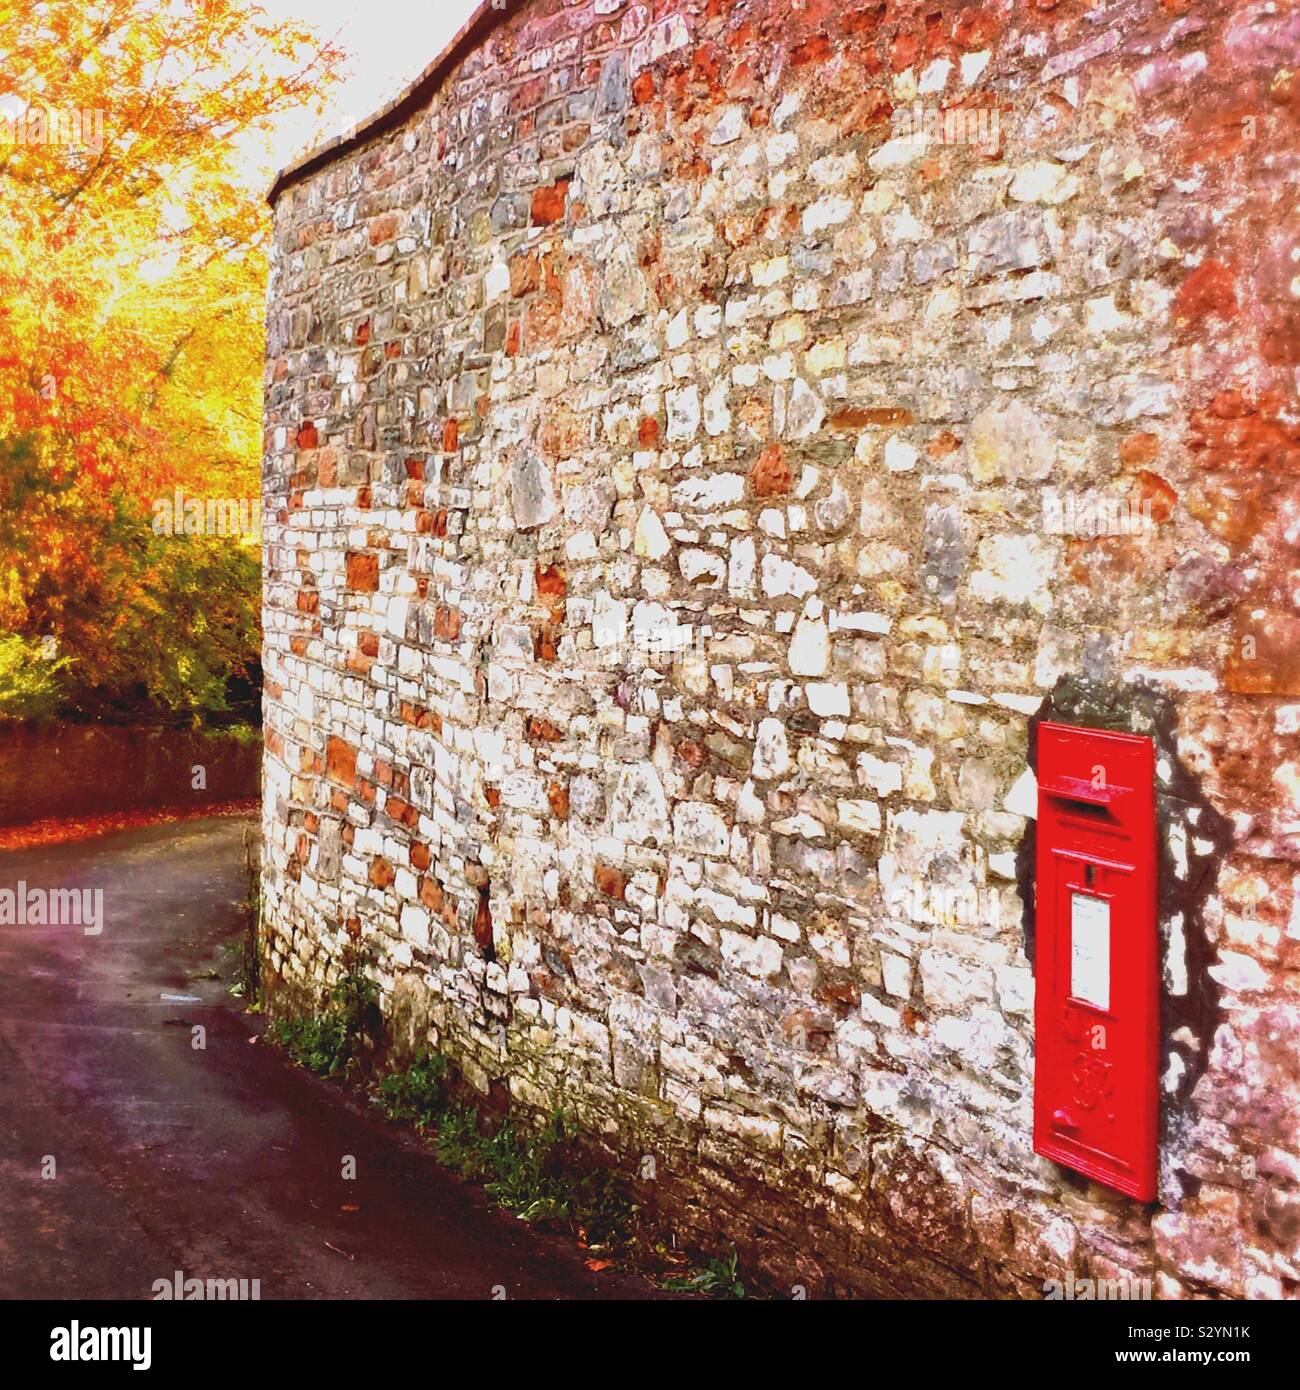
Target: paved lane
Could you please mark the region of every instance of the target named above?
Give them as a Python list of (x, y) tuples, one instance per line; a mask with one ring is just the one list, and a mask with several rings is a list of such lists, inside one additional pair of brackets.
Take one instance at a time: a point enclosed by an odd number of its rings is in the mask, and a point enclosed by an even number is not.
[[(151, 1298), (154, 1280), (186, 1277), (259, 1279), (262, 1298), (491, 1298), (500, 1286), (510, 1298), (645, 1297), (653, 1292), (639, 1279), (589, 1271), (574, 1242), (537, 1233), (484, 1201), (435, 1164), (422, 1149), (337, 1088), (301, 1072), (259, 1038), (263, 1026), (227, 994), (234, 963), (220, 948), (238, 934), (244, 820), (209, 819), (139, 829), (79, 843), (0, 855), (0, 888), (103, 888), (104, 924), (100, 934), (13, 924), (0, 931), (0, 1297)], [(345, 1154), (356, 1157), (356, 1181), (340, 1177)], [(206, 1028), (206, 1049), (191, 1046), (195, 1024)]]

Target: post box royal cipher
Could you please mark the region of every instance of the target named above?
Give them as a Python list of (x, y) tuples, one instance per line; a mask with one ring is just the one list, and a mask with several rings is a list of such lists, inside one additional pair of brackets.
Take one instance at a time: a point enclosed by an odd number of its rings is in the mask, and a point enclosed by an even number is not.
[(1038, 823), (1035, 873), (1036, 949), (1034, 1147), (1037, 1152), (1114, 1189), (1144, 1201), (1155, 1199), (1158, 1119), (1159, 975), (1155, 849), (1154, 746), (1148, 737), (1043, 722), (1038, 731)]

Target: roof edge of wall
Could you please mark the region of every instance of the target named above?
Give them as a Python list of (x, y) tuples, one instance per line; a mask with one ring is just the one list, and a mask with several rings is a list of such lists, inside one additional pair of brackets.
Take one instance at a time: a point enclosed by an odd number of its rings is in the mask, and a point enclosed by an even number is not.
[(267, 201), (272, 207), (287, 188), (378, 135), (399, 125), (424, 106), (436, 92), (449, 72), (510, 13), (519, 8), (524, 0), (481, 0), (474, 11), (438, 55), (408, 86), (349, 133), (336, 135), (279, 170), (267, 194)]

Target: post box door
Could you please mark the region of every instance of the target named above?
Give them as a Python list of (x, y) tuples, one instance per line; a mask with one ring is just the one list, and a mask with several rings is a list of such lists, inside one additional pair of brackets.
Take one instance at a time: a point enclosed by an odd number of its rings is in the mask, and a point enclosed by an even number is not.
[(1159, 992), (1155, 878), (1154, 749), (1149, 738), (1046, 723), (1038, 728), (1039, 819), (1036, 863), (1035, 1150), (1121, 1192), (1146, 1200), (1155, 1198)]

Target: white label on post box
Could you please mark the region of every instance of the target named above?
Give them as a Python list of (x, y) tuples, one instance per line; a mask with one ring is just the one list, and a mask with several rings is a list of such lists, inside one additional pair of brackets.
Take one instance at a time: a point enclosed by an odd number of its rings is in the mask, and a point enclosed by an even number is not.
[(1076, 892), (1071, 894), (1071, 996), (1104, 1011), (1109, 1008), (1110, 958), (1110, 906), (1107, 901)]

